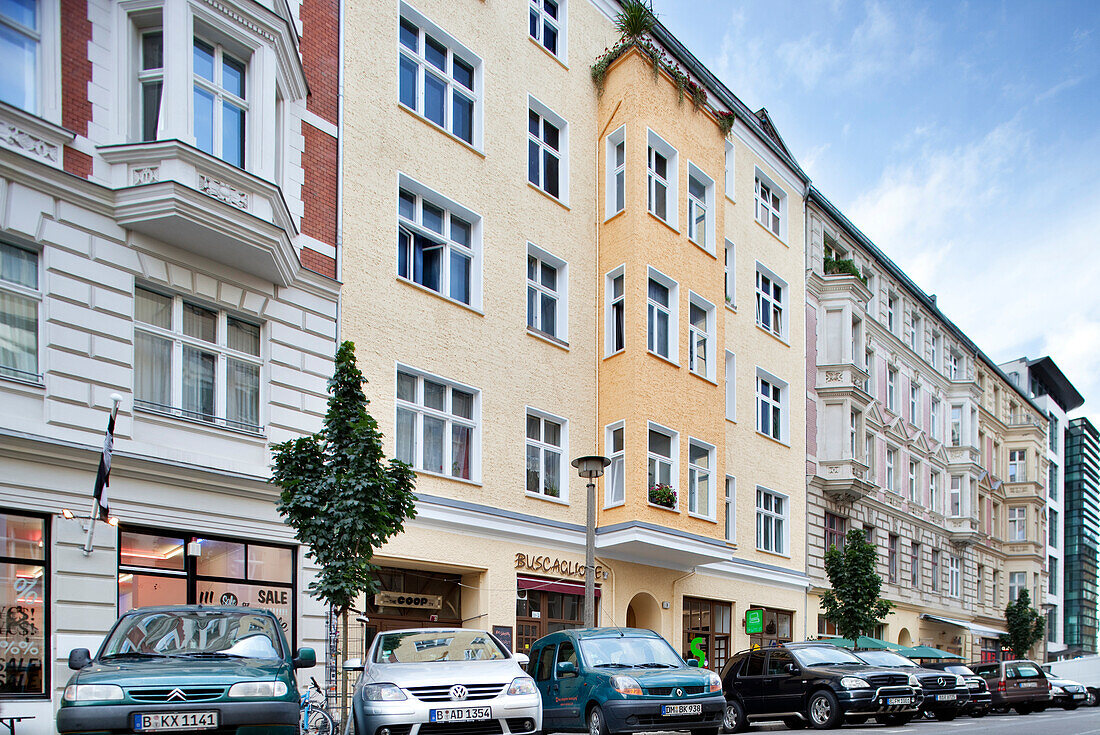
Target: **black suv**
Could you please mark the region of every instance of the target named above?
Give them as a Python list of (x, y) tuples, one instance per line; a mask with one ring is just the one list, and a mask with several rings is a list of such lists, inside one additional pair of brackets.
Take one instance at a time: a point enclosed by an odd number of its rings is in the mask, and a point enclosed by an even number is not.
[(925, 668), (934, 669), (962, 676), (966, 683), (970, 693), (969, 701), (963, 711), (970, 716), (976, 718), (985, 716), (990, 710), (992, 705), (992, 697), (984, 678), (978, 675), (969, 667), (959, 662), (947, 661), (940, 661), (924, 664)]
[(905, 673), (914, 675), (918, 678), (923, 696), (920, 707), (921, 711), (941, 721), (951, 721), (969, 705), (970, 690), (962, 677), (952, 673), (920, 667), (911, 660), (897, 653), (885, 650), (864, 650), (855, 652), (856, 656), (870, 665), (897, 668)]
[(723, 688), (726, 699), (724, 726), (730, 732), (743, 732), (752, 721), (781, 720), (789, 727), (798, 728), (807, 723), (818, 730), (839, 727), (845, 719), (862, 721), (873, 715), (889, 726), (904, 724), (915, 716), (922, 700), (917, 678), (893, 669), (867, 665), (848, 651), (821, 642), (786, 643), (776, 648), (739, 652), (728, 661), (722, 671)]

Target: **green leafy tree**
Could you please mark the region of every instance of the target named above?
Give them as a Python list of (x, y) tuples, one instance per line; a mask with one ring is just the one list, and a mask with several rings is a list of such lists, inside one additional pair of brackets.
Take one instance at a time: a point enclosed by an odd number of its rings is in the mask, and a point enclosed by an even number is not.
[(880, 597), (882, 579), (875, 570), (876, 548), (866, 540), (863, 530), (853, 529), (847, 533), (843, 548), (835, 546), (825, 552), (825, 570), (832, 588), (822, 594), (822, 605), (826, 619), (835, 624), (840, 636), (854, 640), (861, 635), (869, 634), (890, 612), (893, 605)]
[(372, 556), (387, 540), (403, 530), (405, 520), (415, 517), (414, 474), (408, 465), (395, 459), (385, 460), (382, 448), (382, 436), (373, 417), (367, 412), (368, 401), (361, 386), (366, 382), (356, 363), (353, 343), (345, 340), (338, 349), (333, 377), (328, 381), (329, 401), (322, 431), (275, 445), (272, 482), (282, 488), (277, 508), (319, 568), (317, 578), (307, 587), (310, 593), (344, 614), (361, 594), (376, 592)]
[(1008, 604), (1005, 610), (1005, 617), (1007, 634), (1000, 637), (1001, 643), (1011, 649), (1016, 658), (1025, 658), (1030, 648), (1043, 639), (1046, 627), (1046, 618), (1031, 606), (1029, 592), (1023, 588), (1015, 601)]

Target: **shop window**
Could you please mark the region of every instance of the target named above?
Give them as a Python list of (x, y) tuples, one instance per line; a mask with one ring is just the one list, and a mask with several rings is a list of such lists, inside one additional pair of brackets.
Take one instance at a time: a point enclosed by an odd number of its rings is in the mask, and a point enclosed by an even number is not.
[[(517, 578), (516, 611), (516, 651), (529, 653), (531, 645), (540, 638), (550, 633), (582, 627), (584, 616), (584, 585), (580, 583), (522, 576)], [(595, 591), (596, 603), (596, 622), (598, 626), (600, 588), (598, 584)]]
[(693, 643), (697, 644), (697, 649), (703, 652), (706, 667), (719, 672), (730, 656), (730, 645), (732, 609), (731, 603), (702, 599), (685, 597), (683, 601), (683, 646), (682, 653), (686, 659), (693, 657)]
[(763, 608), (764, 625), (762, 633), (750, 635), (750, 646), (763, 648), (775, 646), (792, 641), (793, 618), (794, 612)]
[[(442, 573), (392, 568), (380, 568), (375, 575), (378, 592), (367, 598), (365, 609), (368, 618), (382, 630), (434, 625), (445, 626), (450, 625), (461, 626), (461, 578), (457, 575)], [(411, 605), (400, 599), (394, 599), (393, 593), (404, 593), (408, 596), (425, 600), (426, 604)]]
[(39, 517), (0, 513), (0, 697), (11, 695), (49, 697), (49, 667), (45, 665), (49, 658), (47, 610), (49, 573), (46, 549), (48, 545), (46, 521)]

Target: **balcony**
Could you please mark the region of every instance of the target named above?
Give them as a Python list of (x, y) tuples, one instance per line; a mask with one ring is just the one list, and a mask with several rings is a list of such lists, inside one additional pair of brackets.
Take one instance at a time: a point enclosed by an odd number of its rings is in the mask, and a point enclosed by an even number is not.
[(120, 225), (281, 285), (290, 285), (298, 268), (298, 259), (292, 243), (297, 234), (297, 229), (279, 188), (267, 181), (175, 140), (99, 147), (103, 159), (112, 166), (110, 177), (116, 192), (116, 218)]
[(667, 568), (686, 570), (696, 566), (731, 560), (733, 551), (722, 541), (640, 521), (628, 521), (598, 528), (596, 532), (596, 552), (602, 557)]
[(864, 384), (868, 377), (867, 373), (861, 368), (851, 363), (819, 365), (817, 369), (816, 391), (820, 397), (848, 397), (852, 399), (862, 408), (866, 408), (872, 399), (863, 389)]
[(979, 522), (976, 518), (962, 516), (945, 518), (945, 527), (953, 544), (964, 547), (985, 540), (986, 534), (980, 529)]
[(1006, 498), (1015, 499), (1036, 499), (1045, 503), (1046, 495), (1042, 486), (1036, 481), (1010, 481), (1004, 483), (1004, 490)]
[(948, 465), (980, 465), (981, 460), (978, 448), (970, 446), (948, 446), (944, 448), (948, 458)]
[(860, 461), (853, 459), (842, 459), (840, 460), (819, 460), (816, 481), (825, 496), (837, 502), (848, 503), (857, 501), (876, 491), (876, 486), (869, 478), (869, 468)]
[(57, 169), (63, 169), (64, 146), (72, 142), (75, 136), (72, 132), (13, 106), (0, 102), (0, 147), (25, 155)]

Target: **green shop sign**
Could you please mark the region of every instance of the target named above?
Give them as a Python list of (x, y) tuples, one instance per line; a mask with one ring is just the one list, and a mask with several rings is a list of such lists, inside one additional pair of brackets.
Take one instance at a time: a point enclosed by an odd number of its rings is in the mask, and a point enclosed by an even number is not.
[(764, 611), (761, 609), (748, 609), (745, 614), (746, 633), (751, 634), (758, 634), (763, 632), (763, 615)]

